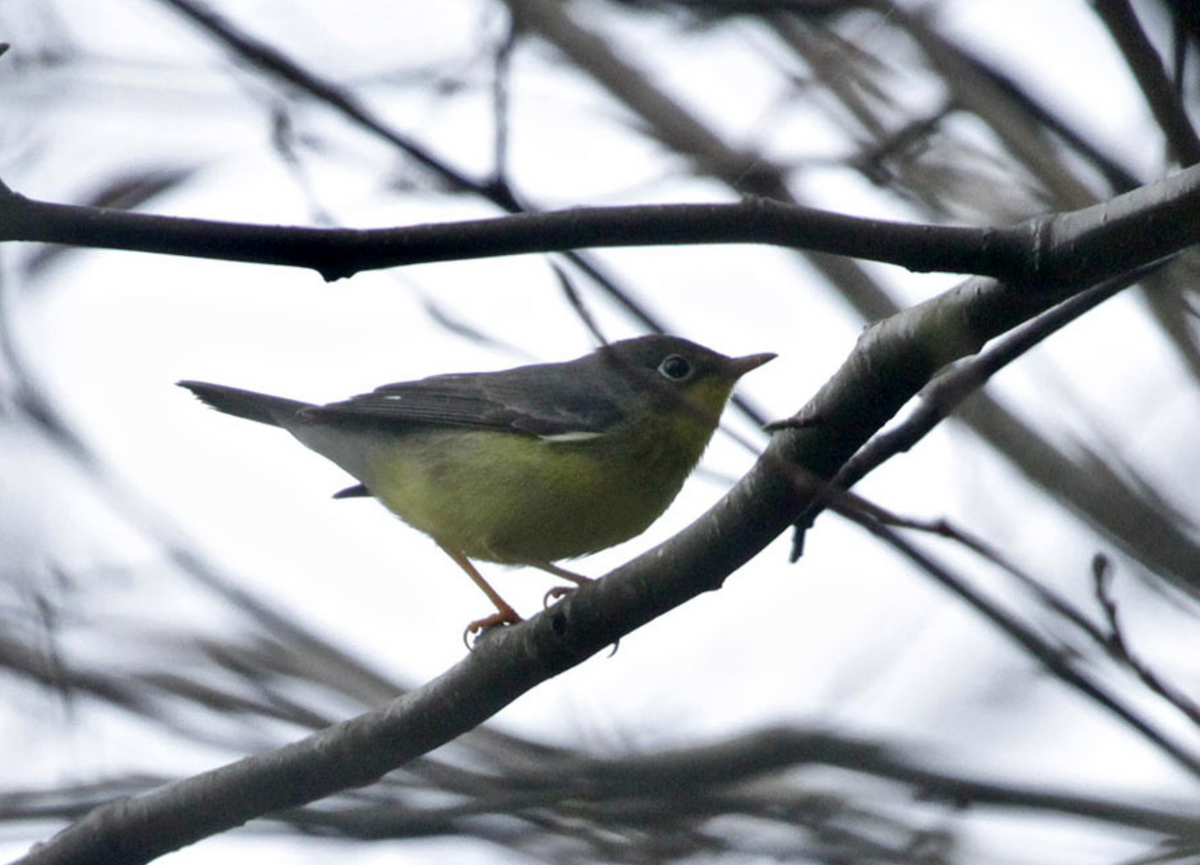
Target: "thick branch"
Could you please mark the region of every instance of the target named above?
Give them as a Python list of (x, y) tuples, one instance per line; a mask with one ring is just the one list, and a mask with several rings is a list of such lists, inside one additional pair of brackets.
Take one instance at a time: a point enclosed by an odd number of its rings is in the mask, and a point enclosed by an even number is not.
[(1007, 228), (973, 228), (910, 224), (855, 217), (763, 199), (749, 199), (736, 203), (583, 208), (550, 213), (526, 213), (481, 220), (397, 228), (353, 229), (265, 226), (159, 216), (39, 202), (0, 187), (0, 241), (35, 241), (314, 268), (330, 281), (365, 270), (421, 263), (597, 247), (735, 243), (765, 244), (834, 253), (900, 265), (915, 271), (943, 271), (991, 276), (1018, 285), (1058, 286), (1092, 282), (1153, 260), (1200, 241), (1200, 170), (1199, 166), (1101, 204), (1068, 213), (1032, 219)]

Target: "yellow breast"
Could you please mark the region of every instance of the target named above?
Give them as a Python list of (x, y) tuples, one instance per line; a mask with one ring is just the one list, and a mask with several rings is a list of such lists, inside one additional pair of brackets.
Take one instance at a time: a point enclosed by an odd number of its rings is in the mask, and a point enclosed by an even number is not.
[(413, 433), (380, 443), (369, 452), (363, 480), (374, 495), (402, 519), (446, 546), (473, 558), (509, 563), (550, 562), (598, 551), (640, 534), (668, 507), (699, 458), (711, 434), (681, 436), (643, 430), (576, 440), (549, 440), (502, 432), (441, 430), (434, 433)]

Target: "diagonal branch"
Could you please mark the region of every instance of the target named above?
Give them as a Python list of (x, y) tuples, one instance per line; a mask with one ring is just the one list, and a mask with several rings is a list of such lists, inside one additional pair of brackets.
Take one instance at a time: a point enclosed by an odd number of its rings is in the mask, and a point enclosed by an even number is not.
[(1193, 127), (1178, 93), (1175, 89), (1159, 55), (1143, 30), (1128, 0), (1093, 0), (1093, 7), (1124, 56), (1146, 99), (1148, 106), (1165, 134), (1170, 151), (1179, 164), (1187, 166), (1200, 162), (1200, 136)]

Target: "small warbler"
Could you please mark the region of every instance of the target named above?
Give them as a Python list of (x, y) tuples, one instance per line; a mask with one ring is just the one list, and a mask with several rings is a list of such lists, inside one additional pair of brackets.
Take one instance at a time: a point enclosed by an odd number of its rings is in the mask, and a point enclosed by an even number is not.
[(776, 356), (762, 353), (733, 359), (681, 338), (654, 335), (614, 342), (574, 361), (524, 366), (497, 372), (451, 374), (386, 385), (372, 392), (322, 406), (195, 380), (178, 382), (215, 410), (283, 428), (306, 446), (337, 464), (360, 482), (334, 497), (374, 496), (404, 521), (430, 536), (482, 589), (499, 611), (468, 626), (470, 631), (521, 619), (482, 577), (469, 559), (533, 566), (580, 584), (588, 580), (553, 563), (598, 551), (639, 535), (666, 510), (703, 454), (737, 379)]

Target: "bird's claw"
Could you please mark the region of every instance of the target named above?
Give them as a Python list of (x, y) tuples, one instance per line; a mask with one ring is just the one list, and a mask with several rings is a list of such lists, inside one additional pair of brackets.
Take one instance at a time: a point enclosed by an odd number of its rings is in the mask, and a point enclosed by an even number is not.
[[(556, 586), (547, 591), (543, 599), (543, 605), (544, 609), (548, 609), (552, 601), (571, 595), (577, 590), (578, 586)], [(615, 655), (619, 647), (620, 640), (613, 643), (612, 650), (609, 657)]]
[(543, 598), (543, 609), (548, 609), (552, 602), (576, 592), (576, 587), (570, 586), (556, 586), (547, 591)]
[(486, 617), (473, 621), (467, 625), (462, 636), (464, 644), (469, 651), (473, 651), (474, 647), (487, 631), (496, 627), (505, 627), (522, 622), (521, 617), (511, 610), (505, 611), (500, 611)]

